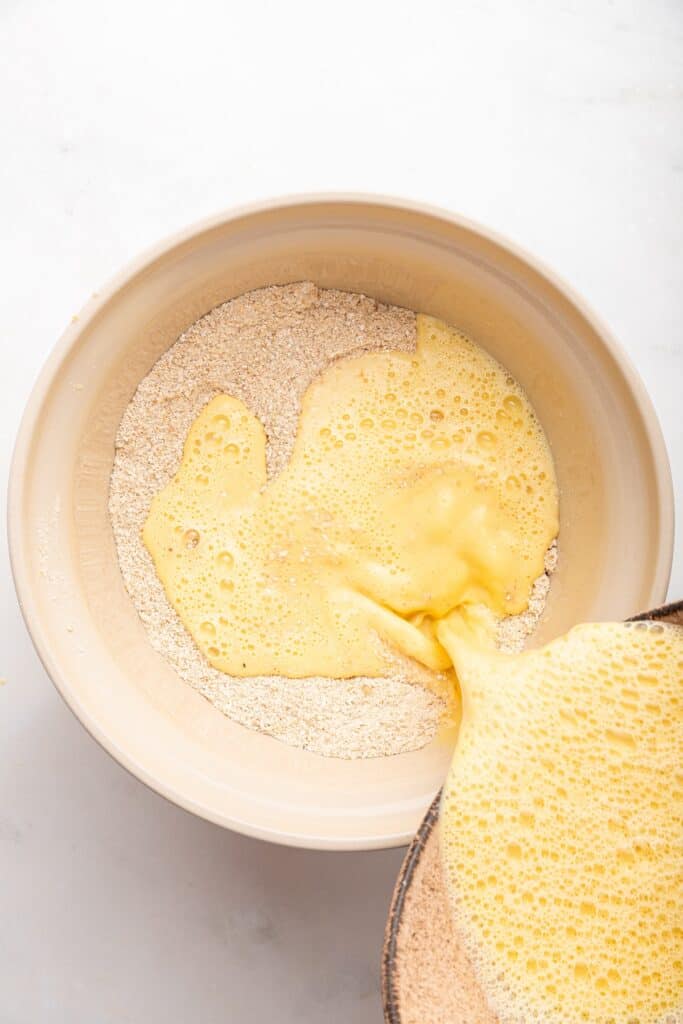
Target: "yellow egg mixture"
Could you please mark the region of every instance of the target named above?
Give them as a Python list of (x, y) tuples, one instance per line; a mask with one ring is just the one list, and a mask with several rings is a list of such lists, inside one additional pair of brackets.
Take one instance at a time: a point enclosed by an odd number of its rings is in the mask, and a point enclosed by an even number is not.
[(189, 431), (180, 469), (152, 504), (143, 535), (170, 602), (211, 665), (233, 676), (340, 677), (390, 675), (397, 651), (436, 671), (455, 666), (462, 689), (463, 718), (443, 804), (443, 856), (456, 919), (493, 1006), (503, 1022), (655, 1022), (677, 1004), (682, 986), (681, 851), (683, 785), (681, 737), (682, 633), (660, 627), (640, 630), (608, 625), (580, 627), (544, 649), (515, 657), (490, 653), (497, 619), (525, 610), (533, 581), (543, 572), (545, 551), (558, 533), (558, 499), (552, 459), (544, 434), (522, 390), (499, 364), (463, 335), (435, 319), (417, 316), (417, 351), (368, 353), (332, 364), (307, 390), (290, 463), (275, 479), (266, 480), (266, 435), (259, 420), (237, 399), (220, 394), (207, 405)]
[(640, 623), (583, 625), (546, 647), (516, 656), (477, 651), (442, 624), (438, 635), (452, 656), (462, 691), (462, 720), (453, 762), (444, 792), (441, 817), (442, 857), (456, 923), (489, 1001), (501, 1022), (649, 1024), (683, 1020), (683, 628)]
[(211, 665), (233, 676), (265, 675), (346, 677), (388, 675), (396, 650), (438, 671), (452, 663), (435, 632), (440, 620), (492, 636), (496, 620), (525, 610), (533, 581), (544, 572), (544, 554), (558, 532), (558, 498), (552, 459), (543, 431), (523, 392), (502, 366), (466, 337), (435, 319), (417, 316), (417, 351), (368, 353), (332, 364), (306, 391), (292, 458), (282, 474), (267, 482), (264, 427), (237, 398), (219, 394), (205, 408), (191, 427), (178, 473), (153, 502), (142, 534), (170, 602)]

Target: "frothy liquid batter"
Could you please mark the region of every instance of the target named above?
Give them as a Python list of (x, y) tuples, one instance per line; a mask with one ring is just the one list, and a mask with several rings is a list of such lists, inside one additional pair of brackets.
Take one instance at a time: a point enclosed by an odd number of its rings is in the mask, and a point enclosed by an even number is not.
[(371, 353), (332, 364), (306, 392), (293, 455), (286, 470), (267, 483), (263, 426), (239, 400), (223, 394), (210, 401), (191, 428), (178, 474), (153, 501), (143, 536), (171, 604), (212, 665), (233, 676), (277, 673), (288, 677), (382, 675), (391, 671), (393, 648), (436, 670), (452, 663), (435, 633), (439, 621), (491, 635), (496, 619), (525, 610), (533, 581), (544, 571), (543, 556), (558, 530), (557, 492), (551, 455), (541, 428), (523, 392), (498, 363), (467, 338), (438, 321), (420, 315), (416, 353)]
[(442, 625), (438, 635), (452, 655), (462, 690), (462, 725), (442, 804), (441, 827), (443, 864), (457, 926), (492, 1008), (502, 1022), (651, 1024), (683, 1018), (683, 628), (640, 623), (579, 626), (547, 647), (518, 656), (477, 652)]

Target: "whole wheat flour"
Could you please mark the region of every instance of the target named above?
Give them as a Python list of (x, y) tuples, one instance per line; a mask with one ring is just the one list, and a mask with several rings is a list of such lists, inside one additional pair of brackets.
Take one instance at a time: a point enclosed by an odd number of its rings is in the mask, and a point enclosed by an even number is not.
[[(206, 403), (220, 392), (240, 398), (262, 422), (268, 436), (267, 463), (270, 478), (287, 464), (297, 429), (301, 399), (309, 384), (335, 359), (372, 350), (415, 348), (415, 313), (380, 304), (362, 295), (321, 289), (309, 282), (259, 289), (218, 306), (191, 326), (154, 366), (140, 384), (120, 423), (111, 480), (109, 508), (123, 579), (154, 648), (167, 659), (179, 675), (232, 720), (291, 744), (323, 755), (350, 758), (390, 755), (420, 748), (434, 737), (445, 704), (429, 687), (431, 675), (410, 661), (397, 659), (395, 673), (389, 678), (328, 679), (324, 678), (230, 677), (210, 667), (171, 607), (140, 535), (154, 495), (167, 484), (179, 466), (187, 430)], [(544, 607), (549, 581), (547, 573), (536, 582), (528, 611), (501, 624), (497, 642), (505, 650), (518, 650), (533, 630)], [(545, 569), (553, 571), (551, 552)]]

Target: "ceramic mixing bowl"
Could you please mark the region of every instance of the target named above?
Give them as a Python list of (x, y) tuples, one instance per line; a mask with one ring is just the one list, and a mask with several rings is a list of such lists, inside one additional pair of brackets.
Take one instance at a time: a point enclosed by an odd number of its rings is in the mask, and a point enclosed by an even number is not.
[(538, 638), (547, 640), (582, 619), (620, 619), (664, 599), (672, 553), (672, 494), (667, 458), (654, 412), (637, 375), (606, 330), (570, 291), (531, 259), (487, 231), (446, 213), (400, 201), (356, 196), (316, 196), (271, 202), (221, 215), (155, 247), (92, 299), (59, 341), (33, 391), (18, 436), (11, 478), (9, 517), (12, 566), (23, 613), (41, 659), (60, 692), (87, 730), (123, 765), (158, 792), (196, 814), (244, 833), (289, 844), (330, 849), (362, 849), (402, 845), (410, 839), (444, 778), (451, 751), (437, 739), (421, 751), (363, 762), (328, 759), (289, 746), (232, 723), (184, 683), (152, 648), (122, 582), (106, 505), (117, 425), (137, 385), (157, 359), (193, 321), (221, 302), (259, 286), (310, 279), (322, 286), (357, 291), (445, 319), (467, 332), (511, 371), (528, 393), (551, 443), (561, 491), (560, 561)]

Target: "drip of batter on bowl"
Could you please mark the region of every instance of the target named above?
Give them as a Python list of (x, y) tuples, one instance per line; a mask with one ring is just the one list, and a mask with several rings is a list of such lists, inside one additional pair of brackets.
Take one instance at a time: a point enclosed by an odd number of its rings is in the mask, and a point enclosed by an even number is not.
[(328, 368), (305, 393), (295, 446), (287, 466), (274, 481), (267, 482), (265, 429), (240, 400), (225, 394), (212, 399), (191, 427), (179, 471), (153, 502), (142, 534), (171, 603), (211, 665), (236, 677), (279, 672), (286, 677), (385, 675), (392, 670), (394, 649), (437, 672), (451, 668), (450, 658), (436, 636), (441, 621), (493, 637), (499, 619), (526, 611), (533, 582), (543, 573), (545, 555), (558, 530), (557, 492), (551, 455), (543, 432), (523, 392), (501, 366), (464, 336), (431, 317), (417, 316), (417, 352), (369, 354), (341, 361)]
[[(420, 748), (434, 738), (444, 718), (446, 697), (453, 694), (452, 671), (436, 672), (381, 644), (388, 674), (333, 679), (323, 674), (294, 678), (272, 673), (248, 676), (230, 675), (213, 667), (196, 644), (169, 601), (141, 535), (153, 501), (178, 472), (189, 430), (211, 401), (223, 393), (239, 400), (266, 430), (266, 480), (275, 482), (290, 460), (307, 390), (325, 372), (347, 359), (369, 353), (401, 353), (414, 357), (417, 331), (415, 313), (356, 294), (327, 289), (305, 282), (248, 292), (212, 310), (195, 323), (164, 353), (140, 384), (124, 414), (118, 433), (111, 482), (109, 508), (122, 576), (152, 645), (180, 676), (233, 721), (324, 756), (347, 758), (384, 756)], [(536, 625), (542, 613), (556, 555), (553, 543), (532, 589), (528, 610), (499, 622), (497, 641), (503, 649), (518, 649)], [(430, 430), (440, 421), (431, 421), (422, 428)], [(489, 362), (507, 378), (497, 363)]]
[(455, 927), (474, 969), (484, 997), (500, 1024), (607, 1024), (672, 1024), (683, 1017), (683, 628), (656, 623), (614, 624), (581, 625), (545, 647), (515, 657), (476, 650), (443, 624), (438, 635), (453, 657), (462, 691), (462, 720), (452, 766), (444, 790), (440, 820), (442, 861)]

